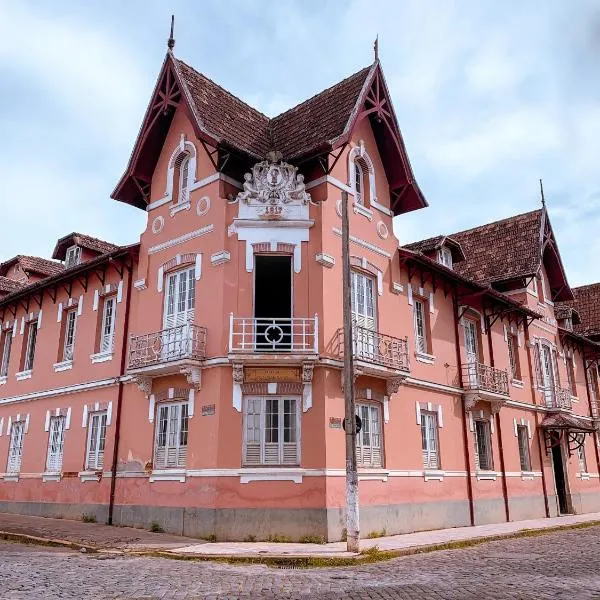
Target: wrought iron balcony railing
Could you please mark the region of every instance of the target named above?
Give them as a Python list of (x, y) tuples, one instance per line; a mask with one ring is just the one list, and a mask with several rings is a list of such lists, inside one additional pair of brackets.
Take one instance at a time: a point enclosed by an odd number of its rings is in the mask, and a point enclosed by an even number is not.
[(131, 337), (129, 348), (129, 354), (128, 369), (132, 370), (154, 365), (187, 359), (200, 362), (205, 356), (207, 328), (191, 324), (185, 324), (155, 332)]
[(318, 318), (316, 314), (313, 318), (296, 317), (292, 318), (255, 318), (235, 317), (232, 312), (230, 316), (229, 352), (254, 353), (295, 353), (318, 354)]
[(572, 409), (571, 391), (566, 388), (562, 388), (558, 386), (553, 386), (551, 387), (547, 387), (543, 390), (546, 406), (547, 408), (556, 409)]
[[(361, 361), (396, 370), (409, 372), (410, 368), (408, 345), (408, 338), (398, 338), (377, 332), (365, 327), (353, 324), (353, 354), (355, 359)], [(344, 336), (342, 328), (337, 331), (338, 340), (336, 345), (340, 356), (343, 356), (343, 342)]]
[(462, 364), (462, 376), (464, 389), (472, 391), (484, 391), (509, 397), (508, 375), (507, 372), (478, 362), (472, 362), (470, 363)]

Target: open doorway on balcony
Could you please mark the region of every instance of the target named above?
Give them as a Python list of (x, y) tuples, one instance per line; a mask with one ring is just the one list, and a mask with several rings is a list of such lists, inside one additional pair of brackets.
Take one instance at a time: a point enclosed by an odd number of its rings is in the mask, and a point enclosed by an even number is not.
[(254, 316), (256, 325), (256, 349), (267, 351), (289, 351), (292, 346), (291, 318), (292, 314), (292, 257), (277, 255), (256, 255), (255, 260), (254, 285)]

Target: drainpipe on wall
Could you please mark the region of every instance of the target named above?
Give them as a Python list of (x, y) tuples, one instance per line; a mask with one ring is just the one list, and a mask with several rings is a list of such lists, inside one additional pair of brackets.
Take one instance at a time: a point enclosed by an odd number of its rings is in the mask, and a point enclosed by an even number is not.
[[(539, 413), (536, 409), (535, 414), (535, 428), (538, 445), (540, 465), (542, 476), (542, 484), (544, 499), (546, 518), (550, 517), (546, 479), (544, 466), (542, 446), (542, 437), (544, 434), (540, 428), (539, 417)], [(533, 405), (536, 405), (535, 384), (531, 354), (529, 331), (527, 320), (524, 321), (524, 341), (527, 351), (528, 367), (531, 385), (531, 393)]]
[(127, 269), (127, 274), (128, 280), (127, 285), (125, 309), (123, 332), (123, 341), (121, 353), (119, 383), (117, 401), (115, 425), (115, 434), (111, 472), (112, 473), (110, 490), (108, 516), (108, 525), (113, 525), (113, 517), (117, 466), (120, 436), (120, 429), (121, 419), (123, 390), (124, 386), (122, 379), (125, 373), (125, 367), (126, 363), (128, 342), (129, 320), (133, 272), (133, 259), (132, 264)]
[[(467, 476), (467, 489), (469, 505), (470, 522), (471, 526), (475, 526), (473, 493), (471, 475), (471, 466), (469, 450), (469, 441), (467, 421), (464, 394), (461, 398), (462, 404), (463, 441), (465, 460), (465, 464)], [(455, 339), (456, 357), (457, 361), (458, 381), (459, 387), (463, 388), (459, 330), (458, 307), (456, 286), (453, 287), (453, 307), (454, 319)]]
[[(504, 457), (502, 432), (500, 414), (500, 410), (495, 414), (496, 426), (498, 433), (498, 441), (500, 457), (500, 464), (502, 472), (502, 486), (505, 509), (506, 521), (510, 522), (510, 513), (508, 497), (507, 481)], [(491, 326), (488, 317), (486, 317), (486, 323), (488, 331), (488, 343), (490, 358), (490, 365), (493, 369), (495, 364), (494, 357)]]
[[(591, 396), (590, 391), (590, 383), (588, 375), (588, 371), (586, 367), (585, 360), (583, 357), (583, 351), (582, 354), (586, 387), (586, 391), (590, 413), (590, 416), (593, 417), (593, 412)], [(598, 472), (600, 472), (600, 457), (598, 449), (597, 438), (598, 432), (593, 435), (594, 446), (596, 459), (598, 468)]]

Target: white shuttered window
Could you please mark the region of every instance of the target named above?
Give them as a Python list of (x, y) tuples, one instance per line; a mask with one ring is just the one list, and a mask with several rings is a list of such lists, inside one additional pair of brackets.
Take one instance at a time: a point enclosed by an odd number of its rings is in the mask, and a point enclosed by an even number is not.
[(486, 420), (479, 420), (475, 420), (475, 453), (476, 467), (481, 470), (493, 470), (493, 458), (491, 442), (491, 429), (490, 422)]
[(427, 353), (427, 340), (426, 325), (425, 304), (423, 300), (414, 299), (414, 321), (415, 337), (416, 351), (422, 353)]
[(299, 401), (295, 398), (269, 397), (247, 397), (245, 403), (245, 428), (244, 463), (250, 465), (297, 465), (300, 461), (299, 452), (300, 448), (299, 437), (300, 426)]
[(65, 424), (66, 420), (65, 416), (54, 416), (50, 418), (49, 429), (49, 440), (46, 467), (46, 471), (54, 473), (61, 471), (62, 467), (64, 440)]
[(0, 360), (0, 376), (7, 376), (8, 372), (12, 342), (12, 330), (7, 330), (4, 335), (3, 342), (1, 359)]
[(437, 413), (426, 411), (420, 411), (421, 423), (422, 450), (423, 460), (424, 468), (436, 469), (440, 469), (438, 433), (438, 426)]
[(116, 297), (113, 296), (105, 298), (104, 302), (101, 335), (100, 352), (112, 352), (114, 345), (114, 337), (116, 314)]
[(10, 434), (10, 441), (8, 457), (7, 472), (14, 474), (20, 472), (23, 449), (25, 428), (25, 421), (17, 421), (12, 423)]
[(157, 411), (157, 421), (155, 441), (154, 468), (159, 469), (185, 467), (187, 455), (188, 429), (188, 401), (183, 402), (175, 402), (159, 405)]
[(76, 310), (72, 310), (67, 313), (65, 329), (63, 360), (66, 361), (73, 360), (75, 336), (76, 332), (77, 312)]
[(375, 291), (374, 279), (359, 272), (351, 271), (351, 295), (352, 317), (353, 323), (359, 326), (372, 330), (376, 330)]
[(382, 463), (381, 411), (379, 406), (374, 404), (356, 404), (356, 414), (361, 418), (362, 424), (361, 431), (357, 434), (356, 443), (356, 447), (357, 465), (364, 467), (382, 467)]
[(104, 411), (90, 414), (88, 424), (88, 438), (86, 458), (86, 470), (101, 470), (104, 465), (104, 457), (107, 417), (107, 413)]

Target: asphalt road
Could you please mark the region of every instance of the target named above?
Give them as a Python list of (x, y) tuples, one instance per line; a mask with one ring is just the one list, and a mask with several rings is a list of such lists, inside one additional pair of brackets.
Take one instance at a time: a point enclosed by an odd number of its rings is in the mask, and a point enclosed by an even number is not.
[(299, 570), (279, 569), (262, 566), (237, 566), (203, 562), (190, 562), (144, 557), (106, 556), (8, 543), (0, 543), (0, 600), (109, 599), (134, 600), (251, 599), (421, 599), (425, 598), (444, 599), (600, 599), (600, 527), (547, 534), (536, 537), (491, 542), (474, 547), (412, 556), (360, 567)]

